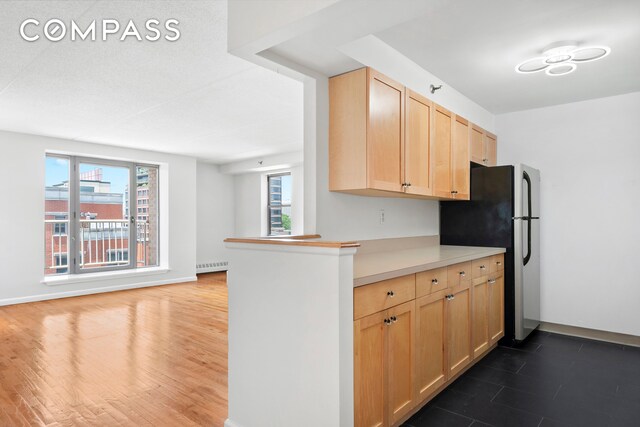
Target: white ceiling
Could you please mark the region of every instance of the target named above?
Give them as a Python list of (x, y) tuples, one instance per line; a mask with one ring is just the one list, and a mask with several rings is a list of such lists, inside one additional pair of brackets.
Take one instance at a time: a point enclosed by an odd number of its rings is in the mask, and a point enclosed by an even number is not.
[[(223, 0), (194, 1), (0, 1), (0, 129), (195, 156), (212, 162), (221, 163), (277, 153), (301, 150), (303, 141), (303, 95), (301, 83), (228, 54), (226, 40), (227, 2)], [(132, 39), (122, 42), (114, 38), (106, 42), (71, 42), (68, 38), (56, 43), (44, 40), (28, 43), (19, 37), (18, 27), (25, 18), (35, 18), (43, 22), (57, 17), (68, 24), (72, 18), (83, 27), (93, 20), (112, 18), (124, 23), (132, 18), (142, 30), (147, 19), (178, 19), (181, 38), (176, 42), (138, 42)]]

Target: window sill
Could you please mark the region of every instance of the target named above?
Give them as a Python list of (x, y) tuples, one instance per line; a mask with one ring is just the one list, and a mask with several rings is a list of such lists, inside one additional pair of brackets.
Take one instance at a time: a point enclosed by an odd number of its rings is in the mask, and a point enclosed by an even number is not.
[(104, 280), (158, 275), (167, 273), (171, 270), (166, 267), (150, 267), (148, 268), (144, 268), (129, 270), (123, 270), (104, 272), (69, 275), (65, 275), (45, 277), (40, 283), (50, 286), (63, 285), (101, 281)]

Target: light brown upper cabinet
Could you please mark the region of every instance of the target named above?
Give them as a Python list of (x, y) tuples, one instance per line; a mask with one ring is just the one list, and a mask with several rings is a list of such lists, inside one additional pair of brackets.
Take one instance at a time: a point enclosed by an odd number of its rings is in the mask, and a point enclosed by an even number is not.
[(468, 200), (470, 195), (469, 140), (469, 124), (467, 120), (450, 112), (442, 107), (435, 105), (434, 126), (435, 130), (434, 145), (434, 195), (441, 198)]
[(404, 162), (405, 192), (409, 194), (432, 196), (431, 157), (432, 147), (431, 142), (431, 116), (434, 105), (428, 99), (406, 88), (406, 117)]
[(496, 136), (475, 125), (471, 125), (471, 161), (480, 164), (487, 166), (495, 166), (497, 163), (497, 140)]
[(484, 137), (484, 141), (486, 166), (497, 166), (497, 137), (490, 133), (485, 131)]
[(397, 196), (419, 197), (432, 195), (431, 159), (431, 125), (432, 104), (429, 100), (370, 68), (364, 68), (330, 78), (329, 84), (330, 106), (329, 141), (329, 189), (357, 194), (392, 197)]

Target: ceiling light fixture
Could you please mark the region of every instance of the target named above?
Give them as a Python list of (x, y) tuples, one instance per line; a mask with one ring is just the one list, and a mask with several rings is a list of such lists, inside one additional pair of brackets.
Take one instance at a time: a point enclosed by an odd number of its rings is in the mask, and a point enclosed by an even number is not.
[(516, 72), (524, 74), (534, 73), (545, 70), (545, 74), (551, 76), (560, 76), (568, 74), (576, 70), (578, 63), (582, 63), (589, 62), (604, 58), (610, 53), (610, 48), (605, 46), (579, 46), (575, 41), (561, 41), (550, 45), (543, 49), (542, 56), (529, 59), (518, 64), (515, 68)]

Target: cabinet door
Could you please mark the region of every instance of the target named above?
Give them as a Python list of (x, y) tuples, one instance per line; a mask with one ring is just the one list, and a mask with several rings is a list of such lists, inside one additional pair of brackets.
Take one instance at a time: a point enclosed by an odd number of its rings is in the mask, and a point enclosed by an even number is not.
[(431, 180), (431, 138), (430, 119), (432, 111), (432, 103), (424, 97), (407, 89), (406, 92), (406, 119), (405, 136), (404, 159), (404, 174), (405, 192), (410, 194), (427, 195), (432, 195)]
[(489, 289), (488, 280), (486, 276), (473, 279), (472, 296), (472, 346), (474, 358), (485, 352), (489, 347), (489, 327), (488, 329)]
[(387, 329), (388, 361), (388, 396), (390, 420), (389, 424), (394, 424), (414, 407), (415, 400), (414, 395), (414, 362), (415, 328), (415, 301), (411, 301), (388, 310), (389, 325)]
[(354, 392), (355, 427), (363, 427), (384, 426), (387, 415), (385, 391), (385, 338), (387, 326), (384, 321), (386, 310), (354, 321)]
[(484, 164), (487, 166), (497, 166), (497, 141), (494, 135), (484, 133)]
[(499, 277), (490, 279), (488, 283), (488, 299), (489, 297), (488, 321), (490, 344), (492, 345), (504, 336), (504, 275), (497, 276)]
[(401, 163), (403, 158), (404, 122), (404, 87), (373, 70), (369, 70), (369, 105), (367, 143), (367, 171), (369, 188), (390, 191), (402, 191)]
[(470, 363), (472, 353), (471, 349), (470, 328), (471, 313), (470, 306), (470, 281), (465, 281), (450, 291), (450, 297), (447, 301), (447, 317), (446, 321), (448, 333), (447, 339), (448, 359), (448, 378), (450, 378), (458, 373), (462, 370)]
[(439, 197), (448, 198), (452, 198), (451, 177), (451, 159), (452, 125), (452, 113), (439, 106), (435, 106), (434, 119), (435, 134), (434, 149), (434, 195)]
[(468, 122), (463, 118), (456, 116), (454, 123), (451, 153), (452, 157), (451, 161), (452, 165), (452, 189), (455, 199), (469, 200), (470, 196), (470, 176), (469, 153), (469, 129)]
[(471, 161), (480, 164), (484, 164), (484, 158), (485, 154), (483, 130), (473, 125), (471, 127), (470, 151), (471, 157)]
[(422, 401), (434, 392), (446, 381), (447, 365), (445, 349), (446, 333), (445, 325), (447, 288), (416, 300), (416, 359), (415, 363), (416, 371), (416, 401)]

